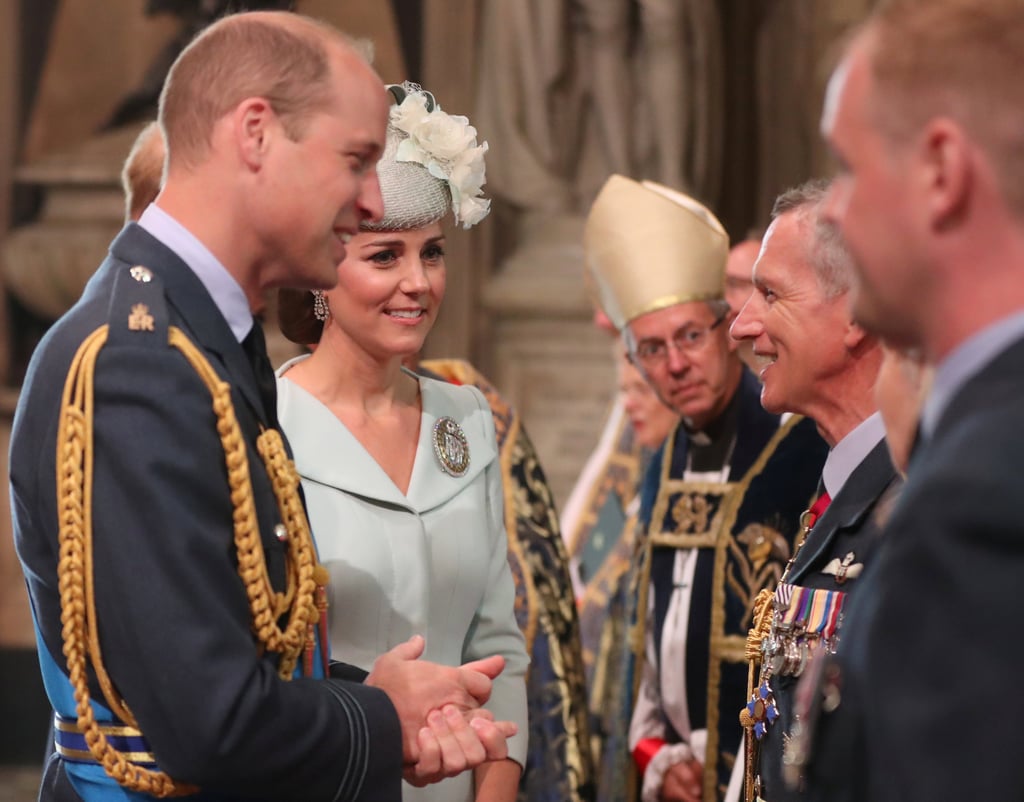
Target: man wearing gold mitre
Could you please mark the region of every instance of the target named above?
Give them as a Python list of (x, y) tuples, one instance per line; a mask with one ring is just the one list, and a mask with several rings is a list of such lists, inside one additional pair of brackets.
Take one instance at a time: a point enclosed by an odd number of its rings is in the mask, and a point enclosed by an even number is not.
[(623, 334), (630, 358), (663, 400), (681, 415), (681, 421), (652, 460), (641, 485), (640, 534), (630, 588), (632, 628), (626, 655), (606, 654), (608, 672), (619, 672), (620, 710), (630, 723), (628, 734), (607, 734), (601, 780), (628, 773), (626, 750), (633, 755), (643, 801), (723, 799), (743, 739), (735, 705), (746, 700), (747, 676), (744, 647), (758, 591), (775, 585), (791, 555), (802, 512), (813, 502), (827, 447), (809, 418), (768, 414), (759, 403), (761, 386), (729, 344), (730, 309), (724, 298), (724, 275), (729, 245), (725, 229), (710, 211), (690, 197), (660, 185), (612, 175), (596, 198), (585, 225), (584, 242), (588, 280), (600, 306)]

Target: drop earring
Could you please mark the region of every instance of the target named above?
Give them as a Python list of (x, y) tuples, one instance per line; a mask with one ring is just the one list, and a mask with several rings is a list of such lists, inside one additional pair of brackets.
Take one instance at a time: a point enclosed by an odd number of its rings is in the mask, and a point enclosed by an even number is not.
[(330, 314), (328, 304), (323, 290), (311, 290), (314, 299), (313, 308), (315, 318), (322, 323), (326, 322)]

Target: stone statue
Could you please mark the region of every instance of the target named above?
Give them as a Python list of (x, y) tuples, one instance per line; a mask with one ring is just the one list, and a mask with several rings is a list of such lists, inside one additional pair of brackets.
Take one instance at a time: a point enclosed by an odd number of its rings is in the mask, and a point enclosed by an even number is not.
[(715, 0), (577, 0), (581, 24), (580, 29), (589, 79), (588, 95), (592, 103), (611, 172), (653, 180), (709, 199), (717, 196), (721, 159), (719, 130), (722, 120), (722, 31)]
[(867, 17), (876, 0), (835, 0), (829, 3), (809, 3), (804, 0), (766, 0), (757, 6), (756, 33), (756, 79), (758, 151), (757, 208), (762, 215), (767, 213), (778, 194), (812, 176), (829, 174), (831, 166), (818, 126), (824, 94), (836, 43), (855, 25)]
[(721, 25), (715, 0), (484, 0), (482, 7), (482, 40), (477, 115), (481, 132), (500, 156), (490, 169), (489, 186), (494, 194), (521, 211), (585, 212), (604, 179), (612, 172), (638, 178), (650, 178), (708, 199), (718, 195), (722, 155), (719, 148), (723, 90)]

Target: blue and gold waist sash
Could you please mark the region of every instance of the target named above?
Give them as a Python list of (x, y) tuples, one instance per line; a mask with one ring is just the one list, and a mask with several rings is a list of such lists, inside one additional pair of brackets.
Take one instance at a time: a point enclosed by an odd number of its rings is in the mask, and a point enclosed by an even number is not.
[[(121, 753), (124, 758), (130, 762), (145, 766), (156, 765), (156, 761), (144, 736), (138, 729), (118, 723), (99, 724), (99, 730), (111, 745)], [(54, 719), (54, 743), (56, 752), (65, 760), (83, 763), (96, 763), (95, 759), (89, 750), (84, 733), (77, 723), (77, 718), (69, 718), (55, 712)]]

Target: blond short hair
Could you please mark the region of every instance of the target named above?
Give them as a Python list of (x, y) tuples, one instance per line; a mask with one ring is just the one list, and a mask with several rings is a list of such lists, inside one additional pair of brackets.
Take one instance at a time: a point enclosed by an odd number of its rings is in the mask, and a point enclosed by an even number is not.
[(906, 140), (931, 118), (942, 115), (956, 120), (994, 164), (1007, 205), (1024, 215), (1024, 80), (1024, 4), (1019, 0), (882, 0), (866, 27), (872, 38), (871, 67), (880, 102), (873, 111), (884, 131), (895, 141)]
[(158, 195), (162, 184), (164, 163), (166, 153), (162, 132), (158, 123), (154, 121), (146, 125), (136, 138), (123, 167), (121, 175), (122, 187), (125, 193), (126, 220), (137, 220), (146, 208)]
[(249, 12), (224, 17), (204, 30), (182, 51), (169, 71), (159, 102), (159, 118), (167, 143), (169, 167), (179, 163), (192, 167), (206, 155), (215, 123), (247, 97), (266, 97), (291, 139), (301, 139), (309, 115), (326, 107), (331, 99), (332, 79), (328, 49), (331, 44), (344, 46), (357, 57), (366, 60), (362, 48), (335, 28), (302, 15), (285, 12)]

